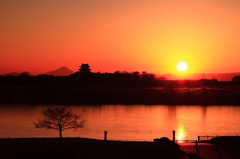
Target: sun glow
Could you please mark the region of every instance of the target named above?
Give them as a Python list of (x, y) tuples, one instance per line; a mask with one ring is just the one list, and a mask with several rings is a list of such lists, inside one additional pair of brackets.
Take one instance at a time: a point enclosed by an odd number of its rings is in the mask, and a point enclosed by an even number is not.
[(187, 64), (183, 62), (179, 63), (177, 67), (179, 71), (183, 72), (187, 70)]

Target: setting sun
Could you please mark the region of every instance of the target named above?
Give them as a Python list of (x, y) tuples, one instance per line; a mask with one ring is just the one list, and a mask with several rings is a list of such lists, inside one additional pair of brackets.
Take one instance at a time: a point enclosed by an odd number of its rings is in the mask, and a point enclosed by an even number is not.
[(187, 64), (183, 62), (182, 62), (180, 63), (179, 63), (177, 67), (179, 71), (183, 71), (182, 72), (187, 70)]

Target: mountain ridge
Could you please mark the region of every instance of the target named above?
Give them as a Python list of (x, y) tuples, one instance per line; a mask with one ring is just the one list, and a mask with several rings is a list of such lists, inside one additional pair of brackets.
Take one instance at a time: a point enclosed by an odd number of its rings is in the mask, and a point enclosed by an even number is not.
[(66, 67), (61, 67), (53, 71), (48, 71), (50, 72), (45, 73), (46, 75), (59, 76), (68, 76), (74, 73), (75, 73), (75, 72), (71, 70)]

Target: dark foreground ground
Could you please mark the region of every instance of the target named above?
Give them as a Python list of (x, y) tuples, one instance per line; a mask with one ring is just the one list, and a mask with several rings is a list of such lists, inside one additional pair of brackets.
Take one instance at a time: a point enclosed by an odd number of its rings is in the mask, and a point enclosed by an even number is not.
[(211, 143), (198, 143), (197, 148), (195, 143), (190, 143), (176, 144), (164, 138), (157, 142), (134, 142), (112, 141), (107, 141), (90, 139), (78, 138), (63, 138), (62, 143), (61, 143), (59, 138), (38, 138), (4, 139), (0, 139), (0, 158), (7, 159), (38, 159), (42, 158), (47, 159), (64, 159), (68, 158), (75, 159), (99, 159), (110, 159), (114, 158), (119, 159), (201, 159), (240, 159), (240, 137), (224, 136), (226, 137), (215, 138), (208, 142)]
[(227, 158), (230, 159), (240, 159), (240, 136), (223, 136), (218, 138), (214, 138), (211, 140), (211, 144), (212, 143), (216, 145), (221, 149), (227, 154)]
[(95, 140), (91, 139), (73, 138), (63, 138), (62, 147), (58, 138), (43, 138), (39, 139), (35, 138), (28, 138), (26, 139), (0, 139), (0, 158), (13, 159), (17, 158), (20, 159), (55, 159), (73, 159), (77, 158), (92, 159), (98, 158), (102, 159), (109, 158), (129, 159), (150, 158), (173, 159), (177, 159), (184, 156), (185, 154), (181, 149), (180, 151), (180, 146), (171, 142), (155, 143), (157, 142), (131, 142), (111, 141)]

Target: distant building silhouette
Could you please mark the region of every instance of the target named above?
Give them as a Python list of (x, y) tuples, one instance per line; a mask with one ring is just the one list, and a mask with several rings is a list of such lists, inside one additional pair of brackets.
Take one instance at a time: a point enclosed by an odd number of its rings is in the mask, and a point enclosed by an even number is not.
[(83, 64), (79, 67), (81, 67), (79, 70), (80, 74), (87, 74), (91, 73), (91, 70), (89, 65), (87, 64)]

